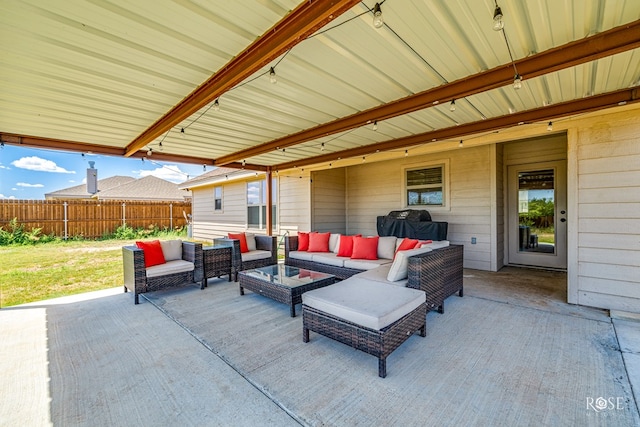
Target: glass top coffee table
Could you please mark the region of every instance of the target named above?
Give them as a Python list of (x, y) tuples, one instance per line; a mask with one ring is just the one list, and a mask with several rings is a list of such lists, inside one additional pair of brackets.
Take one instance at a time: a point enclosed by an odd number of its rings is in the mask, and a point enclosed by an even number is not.
[(244, 296), (244, 289), (263, 295), (279, 302), (289, 304), (291, 317), (295, 317), (295, 305), (302, 302), (302, 294), (308, 291), (330, 285), (335, 282), (335, 276), (319, 272), (288, 266), (281, 264), (277, 264), (271, 266), (263, 267), (239, 272), (238, 278), (240, 290), (240, 294)]

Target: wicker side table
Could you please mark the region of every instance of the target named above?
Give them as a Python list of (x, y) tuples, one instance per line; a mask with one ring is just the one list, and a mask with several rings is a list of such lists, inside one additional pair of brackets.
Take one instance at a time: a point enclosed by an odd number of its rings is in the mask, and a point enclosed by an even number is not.
[(215, 277), (219, 277), (226, 274), (228, 275), (228, 281), (231, 282), (232, 278), (232, 248), (228, 246), (217, 245), (213, 246), (203, 247), (204, 286), (207, 286), (207, 279)]

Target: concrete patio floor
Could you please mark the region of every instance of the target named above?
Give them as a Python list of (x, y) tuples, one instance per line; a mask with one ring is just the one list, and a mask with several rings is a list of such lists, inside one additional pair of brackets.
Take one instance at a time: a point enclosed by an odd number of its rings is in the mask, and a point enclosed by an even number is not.
[(149, 294), (135, 307), (132, 296), (119, 288), (0, 309), (0, 426), (128, 426), (267, 426), (312, 425), (316, 426), (459, 425), (547, 425), (640, 426), (640, 321), (599, 310), (565, 304), (566, 274), (556, 272), (506, 268), (497, 273), (465, 270), (465, 296), (446, 299), (444, 315), (432, 312), (427, 315), (427, 338), (414, 335), (388, 358), (388, 378), (378, 378), (376, 358), (312, 333), (310, 343), (302, 343), (301, 317), (291, 318), (287, 306), (251, 293), (241, 297), (236, 283), (212, 279), (204, 292), (194, 286)]

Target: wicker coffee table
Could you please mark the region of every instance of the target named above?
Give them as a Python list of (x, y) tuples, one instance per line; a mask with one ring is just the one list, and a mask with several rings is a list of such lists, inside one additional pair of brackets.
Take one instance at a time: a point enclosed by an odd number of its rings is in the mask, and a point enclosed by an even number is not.
[(289, 304), (291, 317), (295, 317), (295, 305), (302, 302), (302, 294), (308, 291), (330, 285), (335, 282), (335, 276), (328, 274), (293, 267), (280, 264), (264, 267), (239, 272), (239, 282), (240, 294), (244, 296), (244, 289), (263, 295), (279, 302)]

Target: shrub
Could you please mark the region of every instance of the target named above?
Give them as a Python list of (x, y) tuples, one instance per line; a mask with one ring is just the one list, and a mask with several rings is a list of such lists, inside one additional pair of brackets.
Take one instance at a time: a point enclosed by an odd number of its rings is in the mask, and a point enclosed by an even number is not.
[(6, 230), (4, 227), (0, 227), (0, 246), (17, 245), (23, 245), (41, 243), (45, 243), (58, 240), (53, 234), (49, 235), (41, 235), (42, 229), (40, 228), (33, 228), (29, 231), (25, 231), (24, 225), (18, 223), (17, 218), (13, 218), (9, 223)]

